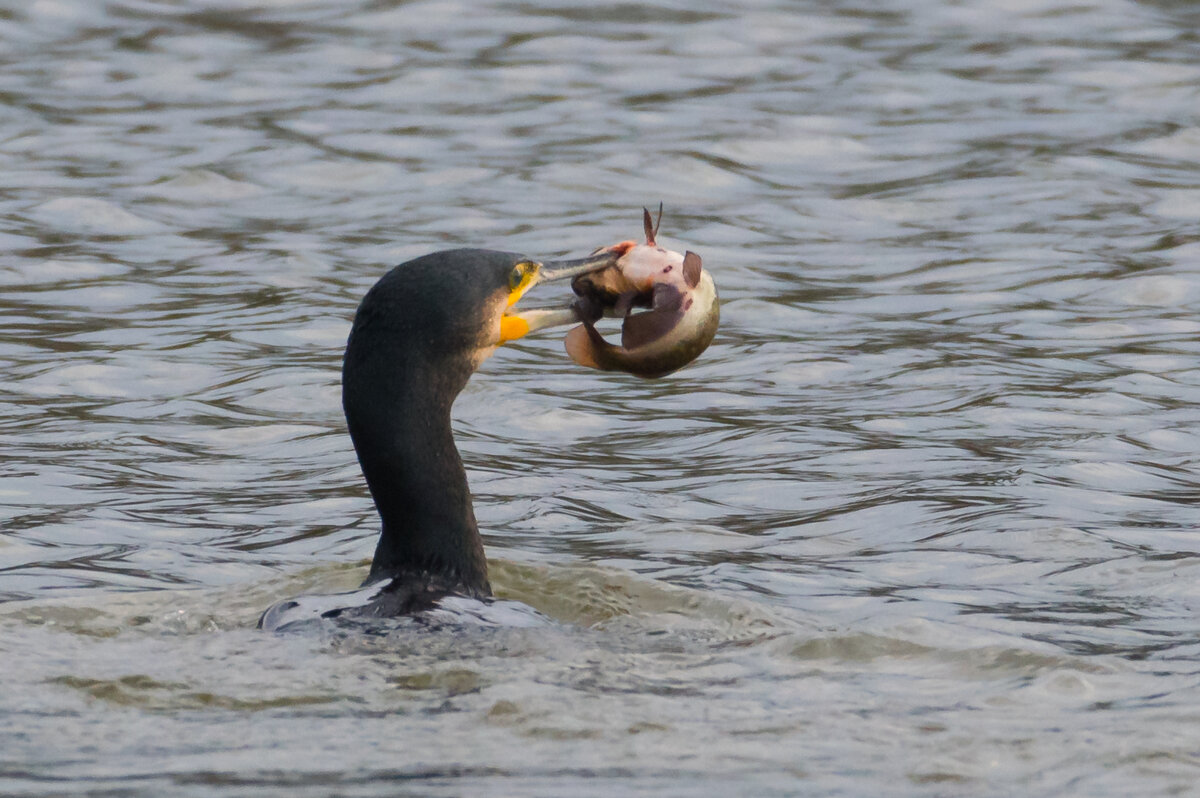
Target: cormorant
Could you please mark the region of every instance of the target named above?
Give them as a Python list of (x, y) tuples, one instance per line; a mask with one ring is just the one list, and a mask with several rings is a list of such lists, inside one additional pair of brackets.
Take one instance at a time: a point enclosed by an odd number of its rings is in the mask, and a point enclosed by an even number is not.
[(272, 606), (262, 616), (258, 626), (270, 630), (317, 618), (403, 617), (440, 608), (471, 613), (470, 605), (489, 602), (491, 595), (486, 562), (462, 462), (451, 434), (451, 406), (475, 370), (499, 345), (543, 327), (578, 322), (575, 309), (516, 311), (512, 307), (534, 283), (573, 277), (612, 266), (619, 255), (603, 251), (581, 260), (542, 263), (519, 254), (481, 249), (460, 249), (433, 253), (402, 264), (387, 272), (364, 297), (354, 319), (342, 364), (343, 407), (358, 459), (381, 520), (381, 532), (367, 579), (359, 590), (349, 593), (291, 599)]

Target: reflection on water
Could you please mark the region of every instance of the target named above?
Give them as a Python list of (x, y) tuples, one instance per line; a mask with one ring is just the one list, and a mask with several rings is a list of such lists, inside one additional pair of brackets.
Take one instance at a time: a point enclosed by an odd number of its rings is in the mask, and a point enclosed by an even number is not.
[[(1190, 790), (1200, 763), (1194, 737), (1200, 424), (1200, 191), (1195, 9), (1179, 2), (987, 3), (667, 5), (243, 2), (43, 0), (0, 14), (0, 365), (0, 599), (0, 793), (242, 794), (258, 789), (317, 795), (821, 793), (1123, 795)], [(356, 585), (377, 526), (340, 417), (339, 356), (357, 299), (388, 265), (433, 249), (471, 244), (556, 257), (639, 235), (638, 208), (664, 201), (668, 247), (701, 252), (724, 298), (721, 333), (698, 363), (658, 383), (575, 368), (550, 333), (505, 349), (487, 362), (456, 405), (456, 426), (500, 591), (558, 619), (556, 628), (427, 635), (264, 635), (251, 629), (259, 611), (284, 596)]]

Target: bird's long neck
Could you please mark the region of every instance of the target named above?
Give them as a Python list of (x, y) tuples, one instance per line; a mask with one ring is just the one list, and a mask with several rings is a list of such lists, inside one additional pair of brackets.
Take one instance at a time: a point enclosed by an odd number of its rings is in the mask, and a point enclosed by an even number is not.
[(399, 360), (352, 364), (349, 351), (343, 378), (343, 404), (358, 457), (382, 521), (381, 533), (367, 582), (396, 577), (430, 577), (468, 595), (489, 596), (487, 568), (462, 461), (452, 437), (450, 407), (470, 372), (460, 377)]

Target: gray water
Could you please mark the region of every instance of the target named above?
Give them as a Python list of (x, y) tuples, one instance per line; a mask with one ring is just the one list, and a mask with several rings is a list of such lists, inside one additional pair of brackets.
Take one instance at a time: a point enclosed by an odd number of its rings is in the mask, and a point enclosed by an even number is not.
[[(1194, 793), (1200, 770), (1200, 359), (1200, 11), (1187, 2), (797, 2), (616, 4), (525, 2), (33, 0), (0, 9), (0, 793), (7, 795), (847, 795), (1121, 796)], [(273, 636), (253, 629), (260, 610), (285, 596), (350, 588), (362, 579), (378, 527), (339, 413), (339, 357), (357, 300), (389, 265), (435, 249), (476, 244), (552, 258), (639, 236), (641, 207), (664, 202), (663, 243), (700, 252), (722, 292), (722, 332), (697, 364), (660, 382), (583, 370), (569, 361), (554, 330), (503, 348), (479, 370), (454, 412), (497, 591), (556, 619), (554, 628), (364, 635), (337, 629)], [(544, 285), (522, 304), (556, 304), (566, 296)]]

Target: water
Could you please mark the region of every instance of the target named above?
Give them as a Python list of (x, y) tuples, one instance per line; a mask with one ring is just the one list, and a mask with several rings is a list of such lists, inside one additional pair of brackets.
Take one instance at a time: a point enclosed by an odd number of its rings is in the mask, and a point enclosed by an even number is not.
[[(0, 10), (0, 442), (0, 792), (9, 795), (1129, 795), (1190, 793), (1200, 772), (1200, 543), (1197, 539), (1200, 432), (1200, 73), (1195, 6), (1170, 2), (751, 3), (736, 11), (723, 3), (188, 2), (40, 0)], [(506, 348), (486, 363), (456, 405), (456, 424), (498, 590), (556, 619), (552, 629), (266, 635), (253, 629), (259, 611), (284, 596), (352, 588), (363, 576), (377, 527), (339, 414), (339, 356), (357, 300), (388, 265), (437, 248), (478, 244), (544, 256), (573, 255), (640, 233), (640, 207), (664, 201), (663, 243), (701, 252), (723, 295), (722, 332), (699, 363), (658, 383), (576, 368), (551, 332)], [(563, 298), (544, 286), (532, 305)]]

